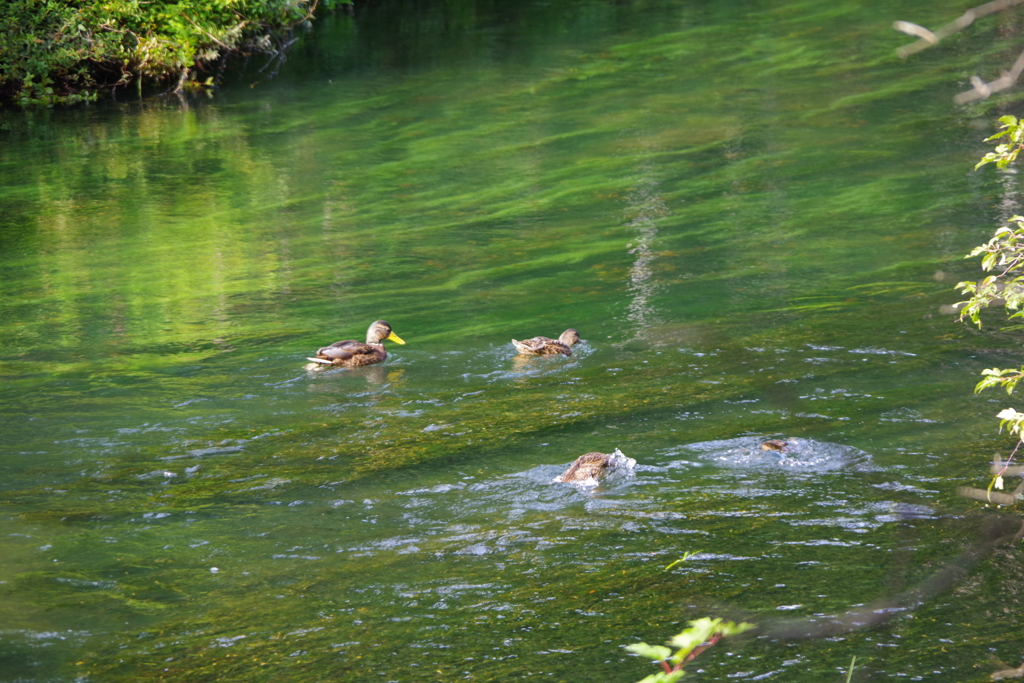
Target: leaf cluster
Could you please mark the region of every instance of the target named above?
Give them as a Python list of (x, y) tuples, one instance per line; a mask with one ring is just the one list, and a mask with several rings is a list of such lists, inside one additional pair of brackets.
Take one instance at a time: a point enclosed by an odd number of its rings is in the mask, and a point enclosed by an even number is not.
[(1024, 120), (1018, 120), (1015, 116), (1008, 115), (999, 118), (1001, 131), (985, 140), (990, 141), (1006, 138), (1006, 140), (997, 146), (994, 152), (987, 153), (975, 166), (975, 170), (988, 163), (996, 163), (997, 167), (1001, 169), (1005, 168), (1016, 159), (1019, 152), (1024, 144)]
[[(1010, 314), (1010, 319), (1024, 317), (1024, 276), (1019, 274), (1024, 266), (1024, 216), (1014, 215), (1009, 221), (1013, 226), (1001, 226), (987, 243), (974, 248), (966, 258), (982, 256), (981, 266), (984, 271), (994, 273), (977, 282), (967, 281), (958, 283), (957, 289), (971, 297), (961, 303), (961, 319), (968, 316), (980, 329), (981, 325), (980, 311), (992, 305), (1002, 305)], [(1024, 146), (1024, 121), (1012, 116), (1004, 116), (999, 119), (1001, 130), (986, 141), (1002, 140), (993, 152), (987, 153), (975, 167), (976, 170), (987, 163), (994, 163), (1003, 170), (1013, 163)], [(990, 368), (982, 371), (982, 378), (975, 387), (975, 394), (988, 388), (1001, 386), (1011, 395), (1024, 377), (1024, 367), (1018, 368)], [(1000, 433), (1004, 429), (1018, 438), (1018, 448), (1024, 441), (1024, 414), (1007, 407), (996, 415), (1000, 420)], [(997, 474), (989, 488), (1002, 488), (1002, 477)]]
[(1007, 428), (1010, 433), (1015, 435), (1020, 439), (1022, 436), (1022, 429), (1024, 429), (1024, 413), (1021, 413), (1012, 408), (1007, 408), (996, 414), (1000, 419), (1000, 432), (1003, 428)]
[[(990, 306), (1002, 306), (1010, 312), (1010, 319), (1024, 317), (1024, 275), (1017, 275), (1024, 264), (1024, 217), (1016, 215), (1009, 220), (1015, 227), (1001, 226), (987, 243), (974, 248), (966, 258), (982, 255), (982, 270), (996, 272), (979, 281), (966, 281), (958, 283), (956, 287), (961, 293), (971, 295), (968, 299), (959, 303), (961, 320), (968, 316), (980, 329), (982, 325), (980, 315), (982, 310)], [(975, 394), (985, 389), (1000, 386), (1011, 395), (1024, 376), (1024, 367), (1004, 369), (998, 368), (985, 369), (982, 373), (983, 378), (975, 386)], [(1014, 125), (1018, 125), (1018, 121), (1011, 116), (1002, 119), (1013, 119)], [(1011, 429), (1012, 433), (1019, 433), (1019, 429)]]
[(981, 328), (980, 311), (991, 305), (1001, 305), (1012, 312), (1011, 318), (1024, 316), (1020, 309), (1024, 306), (1024, 276), (1012, 274), (1019, 272), (1024, 261), (1024, 217), (1017, 215), (1009, 219), (1016, 227), (1001, 226), (987, 243), (974, 248), (966, 258), (982, 255), (982, 270), (997, 272), (979, 281), (966, 281), (958, 283), (956, 287), (962, 293), (971, 295), (968, 300), (961, 302), (961, 319), (968, 317)]
[(1024, 377), (1024, 368), (1020, 369), (1012, 368), (1008, 369), (993, 368), (982, 371), (983, 379), (975, 386), (975, 394), (985, 389), (997, 386), (1003, 386), (1008, 394), (1012, 394), (1018, 384)]
[(711, 619), (706, 617), (701, 619), (689, 622), (689, 627), (675, 636), (669, 641), (669, 645), (676, 649), (674, 653), (669, 647), (639, 643), (626, 646), (626, 650), (662, 664), (664, 671), (646, 677), (638, 683), (675, 683), (684, 675), (683, 666), (707, 646), (716, 642), (721, 637), (739, 634), (756, 627), (747, 623), (724, 622), (721, 618)]
[[(1010, 220), (1016, 227), (1001, 226), (987, 243), (974, 248), (967, 258), (984, 254), (981, 265), (983, 270), (999, 272), (978, 282), (965, 281), (958, 284), (957, 289), (972, 296), (969, 300), (962, 302), (961, 317), (967, 316), (980, 327), (979, 312), (990, 305), (1004, 305), (1008, 310), (1017, 311), (1010, 317), (1018, 317), (1023, 314), (1019, 310), (1024, 300), (1024, 278), (1018, 277), (1003, 281), (1009, 274), (1019, 271), (1024, 258), (1024, 217), (1015, 214)], [(1010, 115), (999, 118), (1000, 131), (985, 141), (1005, 140), (996, 146), (995, 151), (986, 153), (976, 165), (975, 170), (989, 163), (995, 163), (999, 169), (1006, 169), (1017, 157), (1024, 145), (1024, 121)]]

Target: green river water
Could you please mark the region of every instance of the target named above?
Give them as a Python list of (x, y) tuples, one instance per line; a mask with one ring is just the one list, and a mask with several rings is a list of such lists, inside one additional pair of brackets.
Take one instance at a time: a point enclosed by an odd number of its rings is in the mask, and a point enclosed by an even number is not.
[[(0, 681), (635, 681), (658, 670), (621, 649), (637, 640), (662, 643), (690, 619), (715, 615), (758, 623), (833, 618), (917, 587), (978, 540), (1000, 513), (955, 495), (957, 485), (987, 486), (987, 461), (1010, 446), (993, 415), (1012, 402), (1001, 393), (971, 394), (981, 368), (1018, 363), (1019, 335), (1003, 333), (1000, 314), (980, 334), (940, 312), (978, 265), (961, 257), (1021, 207), (1015, 175), (973, 170), (1000, 109), (954, 107), (951, 100), (973, 72), (992, 78), (1016, 56), (1014, 19), (990, 19), (911, 61), (898, 60), (894, 18), (936, 27), (960, 14), (964, 4), (915, 0), (869, 8), (853, 2), (577, 2), (382, 3), (318, 21), (271, 80), (256, 59), (215, 93), (106, 103), (68, 111), (4, 112), (0, 118), (0, 594)], [(858, 680), (980, 681), (1024, 657), (1016, 550), (996, 549), (949, 588), (877, 626), (798, 640), (754, 634), (711, 647), (688, 668), (697, 680), (839, 681), (854, 655)], [(406, 341), (379, 367), (309, 371), (304, 358), (335, 339), (360, 338), (381, 317)], [(588, 491), (550, 482), (578, 454), (617, 447), (638, 461), (636, 474)], [(586, 341), (571, 358), (516, 358), (509, 339), (558, 334), (574, 326)], [(796, 463), (748, 449), (763, 437), (802, 439), (817, 455)]]

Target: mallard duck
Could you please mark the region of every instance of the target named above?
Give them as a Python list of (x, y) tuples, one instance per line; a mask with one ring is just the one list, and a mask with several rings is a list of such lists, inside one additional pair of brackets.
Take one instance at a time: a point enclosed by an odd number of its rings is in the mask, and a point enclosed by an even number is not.
[(565, 483), (571, 483), (588, 486), (595, 486), (601, 478), (614, 472), (619, 471), (628, 473), (632, 471), (636, 463), (634, 459), (624, 455), (617, 447), (612, 454), (593, 452), (587, 453), (577, 458), (562, 475), (555, 478), (554, 482)]
[(768, 451), (786, 452), (788, 449), (789, 443), (783, 440), (771, 439), (761, 443), (759, 447), (763, 450)]
[(546, 355), (562, 354), (571, 357), (571, 347), (582, 341), (577, 330), (571, 328), (563, 332), (557, 340), (541, 336), (521, 341), (512, 339), (512, 343), (521, 354)]
[(386, 359), (387, 355), (382, 340), (388, 340), (405, 345), (404, 341), (393, 332), (390, 325), (386, 321), (378, 320), (371, 324), (367, 332), (365, 343), (354, 340), (339, 341), (318, 350), (315, 358), (311, 357), (307, 360), (324, 365), (331, 365), (349, 367), (359, 367), (379, 363)]

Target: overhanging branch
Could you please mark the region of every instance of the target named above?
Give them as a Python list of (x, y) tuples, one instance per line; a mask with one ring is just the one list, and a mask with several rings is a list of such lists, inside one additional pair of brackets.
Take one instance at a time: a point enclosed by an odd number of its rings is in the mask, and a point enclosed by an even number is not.
[[(906, 21), (894, 21), (893, 28), (906, 34), (918, 37), (917, 41), (897, 49), (897, 55), (902, 58), (906, 58), (938, 43), (945, 38), (969, 26), (977, 19), (1022, 4), (1024, 0), (995, 0), (968, 10), (954, 21), (933, 32), (925, 27)], [(989, 97), (992, 93), (1007, 89), (1014, 85), (1024, 69), (1024, 53), (1023, 51), (1014, 64), (1010, 71), (1004, 71), (1001, 77), (989, 83), (975, 75), (970, 78), (972, 89), (954, 96), (954, 103), (963, 104)]]

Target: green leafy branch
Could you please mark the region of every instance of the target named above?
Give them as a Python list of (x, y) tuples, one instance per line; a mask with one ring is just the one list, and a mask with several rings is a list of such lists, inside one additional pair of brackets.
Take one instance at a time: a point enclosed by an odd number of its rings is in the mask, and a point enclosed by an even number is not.
[[(980, 311), (992, 305), (1000, 305), (1010, 312), (1010, 319), (1024, 317), (1024, 276), (1019, 274), (1024, 267), (1024, 217), (1015, 214), (1009, 221), (1013, 226), (1001, 226), (988, 242), (973, 249), (967, 258), (982, 256), (981, 268), (985, 271), (995, 273), (977, 282), (967, 281), (958, 283), (957, 289), (970, 297), (960, 304), (960, 320), (969, 317), (974, 324), (981, 328)], [(986, 153), (974, 169), (994, 162), (998, 168), (1004, 169), (1014, 162), (1024, 145), (1024, 121), (1012, 116), (1004, 116), (999, 119), (1000, 131), (985, 141), (1001, 141), (992, 152)], [(1008, 395), (1013, 393), (1024, 377), (1024, 367), (1018, 368), (990, 368), (982, 371), (982, 378), (975, 387), (975, 393), (994, 387), (1003, 387)], [(996, 415), (1000, 420), (1000, 433), (1005, 429), (1017, 438), (1017, 445), (1007, 461), (1007, 466), (1024, 442), (1024, 414), (1007, 407)], [(1002, 488), (1002, 473), (1007, 470), (1005, 465), (993, 478), (986, 496), (990, 500), (992, 488)]]
[(1024, 216), (1013, 216), (1010, 220), (1017, 228), (1001, 227), (987, 243), (974, 248), (965, 259), (984, 254), (981, 265), (984, 271), (999, 271), (979, 281), (966, 281), (958, 283), (956, 287), (961, 293), (970, 295), (969, 299), (960, 303), (960, 318), (969, 317), (980, 329), (981, 325), (980, 314), (981, 310), (991, 305), (1001, 305), (1014, 312), (1010, 317), (1021, 317), (1024, 313), (1020, 310), (1024, 305), (1024, 275), (1004, 280), (1009, 274), (1019, 271), (1024, 263)]
[(1012, 434), (1016, 435), (1020, 440), (1022, 436), (1022, 428), (1024, 428), (1024, 414), (1017, 411), (1013, 408), (1006, 408), (998, 413), (997, 416), (1000, 420), (1000, 433), (1005, 428)]
[[(1011, 368), (1007, 369), (994, 368), (982, 370), (983, 379), (979, 381), (975, 388), (975, 393), (978, 393), (985, 389), (1002, 385), (1008, 394), (1012, 394), (1018, 384), (1024, 377), (1024, 368)], [(1011, 430), (1011, 433), (1015, 433), (1020, 430)]]
[(660, 663), (664, 671), (643, 678), (639, 683), (676, 683), (684, 674), (683, 667), (704, 650), (718, 642), (723, 637), (739, 634), (756, 627), (747, 623), (724, 622), (721, 618), (711, 619), (706, 617), (698, 620), (689, 622), (690, 626), (671, 639), (668, 644), (677, 649), (674, 653), (670, 647), (637, 643), (625, 647), (628, 651)]
[(1024, 145), (1024, 120), (1020, 121), (1014, 116), (1008, 115), (1000, 118), (1001, 128), (1000, 132), (986, 139), (987, 142), (1003, 138), (1009, 138), (1006, 142), (997, 145), (995, 151), (985, 154), (975, 167), (975, 170), (988, 163), (996, 163), (997, 167), (1001, 169), (1005, 168), (1016, 159), (1018, 154)]

